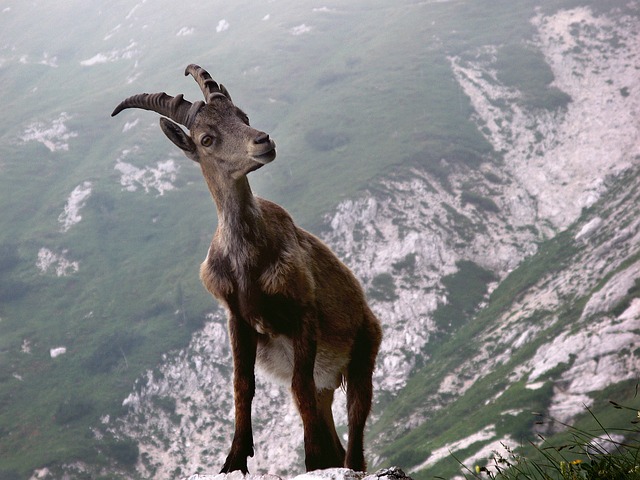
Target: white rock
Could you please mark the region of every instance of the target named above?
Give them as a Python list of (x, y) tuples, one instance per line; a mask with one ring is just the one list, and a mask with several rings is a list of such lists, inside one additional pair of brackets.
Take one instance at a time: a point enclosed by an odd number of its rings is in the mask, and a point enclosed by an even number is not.
[(230, 25), (229, 22), (224, 19), (223, 19), (219, 21), (216, 27), (216, 32), (219, 33), (223, 32), (229, 29)]
[(63, 250), (61, 253), (57, 254), (47, 248), (43, 247), (39, 251), (36, 266), (42, 273), (47, 273), (50, 268), (55, 268), (55, 272), (58, 277), (65, 276), (78, 272), (79, 268), (79, 261), (71, 261), (66, 258), (67, 251)]
[(596, 217), (583, 226), (581, 230), (576, 234), (575, 239), (577, 241), (585, 241), (595, 233), (602, 225), (603, 221), (600, 217)]
[(292, 480), (361, 480), (365, 475), (361, 472), (356, 472), (350, 469), (342, 468), (334, 468), (330, 469), (318, 470), (308, 472), (300, 475), (295, 476)]
[(208, 475), (198, 474), (187, 477), (185, 477), (185, 480), (283, 480), (277, 476), (268, 474), (264, 475), (249, 474), (245, 475), (239, 471), (235, 471), (228, 474), (224, 474)]
[(23, 142), (36, 141), (41, 143), (52, 152), (61, 151), (68, 151), (70, 139), (78, 136), (77, 132), (70, 131), (65, 124), (68, 120), (72, 118), (68, 113), (62, 111), (57, 119), (55, 119), (48, 125), (42, 122), (33, 122), (27, 127), (21, 137)]
[(64, 208), (64, 211), (59, 215), (58, 220), (62, 225), (62, 231), (66, 232), (74, 225), (80, 222), (82, 218), (79, 213), (81, 209), (85, 206), (86, 202), (92, 191), (92, 182), (86, 181), (76, 187), (71, 193)]
[(50, 348), (50, 354), (51, 358), (55, 358), (62, 355), (66, 353), (67, 349), (64, 346), (60, 347)]
[(527, 383), (525, 386), (526, 389), (533, 390), (537, 390), (541, 388), (545, 385), (546, 382), (542, 381), (539, 382)]
[(141, 55), (141, 51), (138, 48), (138, 43), (132, 40), (126, 48), (122, 49), (114, 49), (108, 52), (101, 52), (94, 55), (93, 57), (80, 61), (80, 65), (89, 67), (101, 64), (117, 62), (121, 60), (137, 58)]
[(44, 468), (34, 470), (34, 471), (32, 475), (29, 480), (38, 480), (45, 479), (50, 476), (50, 472), (48, 468), (44, 467)]
[(581, 316), (580, 321), (584, 321), (600, 313), (609, 311), (625, 297), (630, 288), (634, 287), (635, 279), (640, 277), (640, 262), (638, 262), (611, 277), (601, 289), (593, 294), (587, 303)]
[(481, 442), (485, 442), (492, 439), (496, 436), (496, 432), (495, 425), (489, 425), (482, 430), (476, 433), (457, 441), (448, 444), (431, 452), (430, 456), (422, 463), (412, 468), (410, 472), (415, 472), (429, 467), (436, 464), (439, 461), (460, 450), (464, 450), (476, 443)]
[(114, 169), (120, 172), (120, 183), (126, 191), (134, 192), (140, 187), (144, 188), (145, 193), (149, 193), (153, 189), (157, 191), (159, 195), (164, 195), (165, 192), (175, 189), (173, 182), (176, 180), (179, 167), (172, 159), (157, 162), (155, 167), (149, 166), (142, 168), (137, 167), (130, 163), (123, 161), (130, 153), (138, 151), (134, 149), (132, 150), (124, 150), (121, 155), (117, 160)]

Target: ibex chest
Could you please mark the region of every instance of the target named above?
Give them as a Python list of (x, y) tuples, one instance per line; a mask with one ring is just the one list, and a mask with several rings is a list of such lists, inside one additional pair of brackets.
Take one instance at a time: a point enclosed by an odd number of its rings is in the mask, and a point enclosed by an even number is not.
[(225, 305), (230, 312), (250, 324), (256, 332), (273, 337), (279, 335), (290, 336), (301, 320), (302, 310), (299, 303), (284, 293), (268, 293), (264, 287), (259, 275), (246, 278), (246, 274), (233, 269), (230, 263), (208, 257), (202, 265), (201, 270), (201, 278), (204, 285), (213, 295)]
[(258, 333), (273, 338), (280, 336), (292, 337), (302, 321), (302, 312), (300, 307), (295, 301), (280, 294), (268, 294), (258, 289), (253, 289), (248, 292), (238, 291), (228, 299), (228, 304), (232, 313), (236, 313)]

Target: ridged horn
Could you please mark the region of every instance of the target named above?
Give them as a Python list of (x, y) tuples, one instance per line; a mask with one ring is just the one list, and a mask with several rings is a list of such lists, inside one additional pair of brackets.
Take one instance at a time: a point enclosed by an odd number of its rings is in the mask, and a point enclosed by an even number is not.
[(173, 97), (163, 92), (151, 94), (144, 93), (135, 95), (128, 98), (121, 102), (114, 110), (111, 115), (113, 117), (125, 109), (130, 108), (138, 108), (153, 111), (169, 118), (180, 124), (190, 129), (196, 116), (200, 109), (205, 103), (201, 101), (195, 102), (194, 104), (184, 99), (182, 94)]
[(231, 100), (229, 93), (223, 85), (219, 85), (210, 75), (207, 71), (198, 65), (194, 64), (189, 64), (185, 70), (185, 76), (191, 74), (198, 84), (204, 96), (207, 103), (217, 96), (224, 96)]

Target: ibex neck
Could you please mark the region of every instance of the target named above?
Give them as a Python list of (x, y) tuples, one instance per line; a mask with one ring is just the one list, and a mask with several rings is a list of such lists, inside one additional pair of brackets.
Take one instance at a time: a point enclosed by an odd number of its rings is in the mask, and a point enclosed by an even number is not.
[(239, 179), (220, 179), (205, 175), (209, 189), (216, 204), (218, 217), (218, 232), (222, 237), (226, 245), (249, 242), (253, 243), (262, 237), (263, 224), (258, 205), (250, 187), (248, 179), (244, 176)]

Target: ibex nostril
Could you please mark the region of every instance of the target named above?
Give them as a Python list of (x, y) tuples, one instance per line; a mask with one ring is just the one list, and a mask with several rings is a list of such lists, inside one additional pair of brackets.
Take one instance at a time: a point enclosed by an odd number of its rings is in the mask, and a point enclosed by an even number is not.
[(269, 141), (269, 135), (266, 133), (261, 133), (254, 139), (254, 143), (256, 144), (260, 144), (265, 143)]

